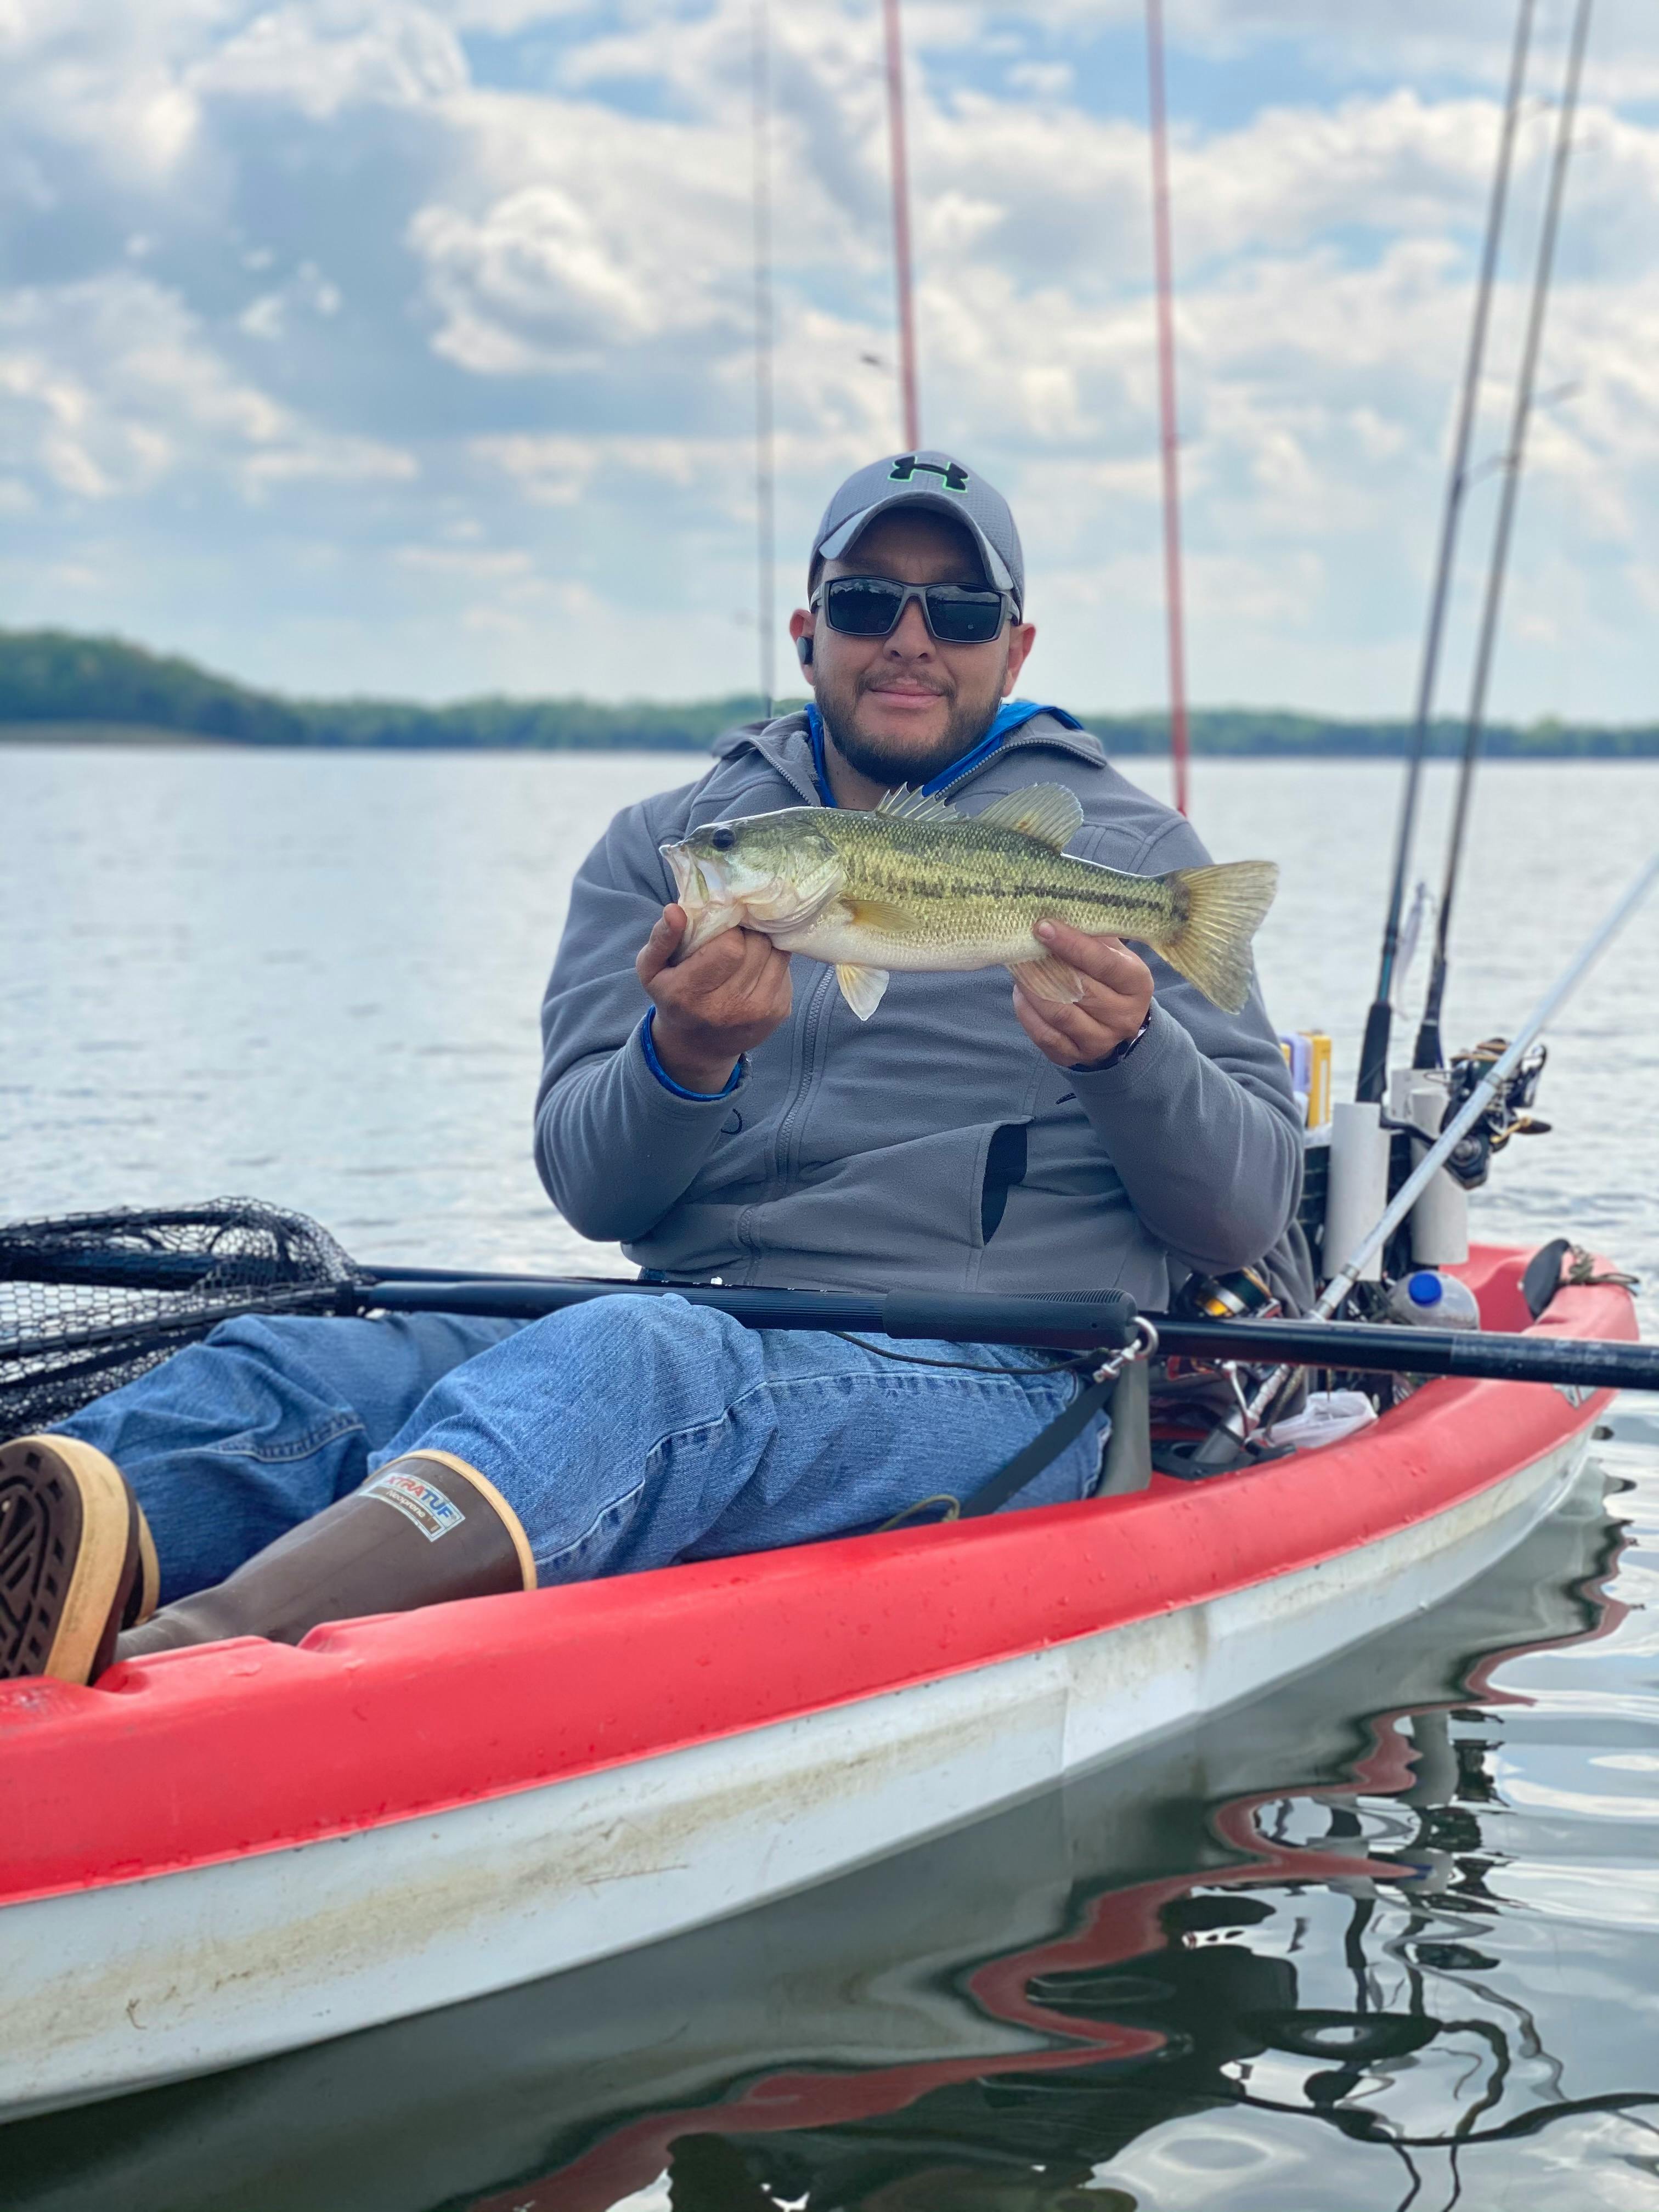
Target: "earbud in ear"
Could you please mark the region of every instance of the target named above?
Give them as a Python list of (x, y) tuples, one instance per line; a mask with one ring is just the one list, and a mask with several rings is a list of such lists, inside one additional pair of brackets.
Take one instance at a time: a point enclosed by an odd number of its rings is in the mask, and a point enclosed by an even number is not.
[(813, 659), (813, 647), (811, 635), (804, 635), (796, 640), (796, 647), (799, 662), (804, 668), (811, 665)]

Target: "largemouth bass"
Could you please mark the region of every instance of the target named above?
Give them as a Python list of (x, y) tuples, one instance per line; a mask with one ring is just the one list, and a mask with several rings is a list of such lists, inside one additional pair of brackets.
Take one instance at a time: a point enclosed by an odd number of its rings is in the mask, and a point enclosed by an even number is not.
[(1077, 971), (1049, 953), (1032, 933), (1038, 921), (1058, 921), (1090, 933), (1119, 935), (1152, 946), (1219, 1007), (1234, 1013), (1243, 1007), (1251, 981), (1250, 941), (1275, 895), (1276, 865), (1256, 860), (1140, 877), (1063, 854), (1084, 818), (1076, 794), (1060, 785), (1037, 784), (995, 801), (976, 817), (902, 787), (872, 811), (796, 807), (710, 824), (662, 848), (689, 920), (682, 954), (738, 926), (763, 933), (781, 949), (834, 964), (844, 998), (861, 1020), (876, 1012), (893, 971), (951, 971), (1006, 965), (1033, 995), (1074, 1004), (1083, 994)]

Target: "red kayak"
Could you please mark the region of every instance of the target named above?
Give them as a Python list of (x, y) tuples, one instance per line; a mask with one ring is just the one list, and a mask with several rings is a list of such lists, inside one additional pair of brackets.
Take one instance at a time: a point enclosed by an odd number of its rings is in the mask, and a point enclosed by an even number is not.
[[(113, 1670), (90, 1689), (39, 1680), (0, 1686), (0, 1903), (10, 2002), (0, 2065), (0, 2117), (228, 2066), (631, 1950), (904, 1848), (1310, 1668), (1468, 1583), (1547, 1516), (1576, 1473), (1609, 1393), (1489, 1381), (1433, 1382), (1351, 1439), (1197, 1483), (1158, 1477), (1138, 1493), (326, 1626), (295, 1649), (251, 1639), (170, 1653)], [(1525, 1253), (1478, 1247), (1463, 1269), (1488, 1330), (1634, 1340), (1631, 1298), (1614, 1285), (1564, 1288), (1534, 1323), (1518, 1287)]]

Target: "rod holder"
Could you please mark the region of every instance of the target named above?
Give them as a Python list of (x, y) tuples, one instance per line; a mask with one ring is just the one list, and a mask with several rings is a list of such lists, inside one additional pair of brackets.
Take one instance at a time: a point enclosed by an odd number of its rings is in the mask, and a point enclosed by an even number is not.
[[(1410, 1212), (1412, 1261), (1416, 1267), (1436, 1268), (1464, 1264), (1468, 1257), (1468, 1198), (1465, 1188), (1443, 1166), (1431, 1179)], [(1393, 1116), (1421, 1132), (1421, 1139), (1413, 1144), (1413, 1165), (1419, 1165), (1437, 1139), (1446, 1115), (1449, 1079), (1443, 1070), (1395, 1070), (1393, 1102)]]
[[(1327, 1279), (1334, 1278), (1358, 1249), (1388, 1206), (1390, 1137), (1382, 1126), (1380, 1105), (1368, 1102), (1336, 1102), (1333, 1109), (1326, 1217), (1322, 1245), (1322, 1273)], [(1361, 1269), (1359, 1279), (1381, 1280), (1382, 1254), (1380, 1246)]]

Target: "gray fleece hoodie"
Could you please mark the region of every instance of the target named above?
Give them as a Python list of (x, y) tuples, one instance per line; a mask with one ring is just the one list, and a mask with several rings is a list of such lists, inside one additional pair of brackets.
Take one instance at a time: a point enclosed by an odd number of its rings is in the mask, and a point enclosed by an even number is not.
[[(745, 1060), (735, 1090), (707, 1102), (675, 1094), (651, 1069), (641, 1030), (648, 1006), (632, 963), (674, 886), (658, 846), (718, 819), (820, 801), (803, 714), (728, 732), (701, 780), (621, 811), (580, 870), (543, 1010), (544, 1063), (536, 1112), (537, 1164), (555, 1204), (582, 1234), (620, 1241), (631, 1261), (677, 1278), (822, 1289), (924, 1287), (1030, 1293), (1121, 1287), (1155, 1310), (1189, 1271), (1223, 1272), (1260, 1259), (1285, 1231), (1299, 1194), (1302, 1144), (1289, 1079), (1258, 988), (1239, 1017), (1222, 1013), (1154, 954), (1152, 1026), (1133, 1052), (1113, 1069), (1084, 1074), (1051, 1066), (1017, 1023), (1006, 971), (895, 975), (878, 1011), (861, 1024), (843, 1001), (831, 968), (796, 957), (791, 1017)], [(1188, 823), (1115, 772), (1094, 738), (1042, 714), (945, 793), (969, 813), (1033, 781), (1060, 781), (1078, 794), (1085, 818), (1068, 852), (1141, 874), (1202, 864), (1209, 858)]]

